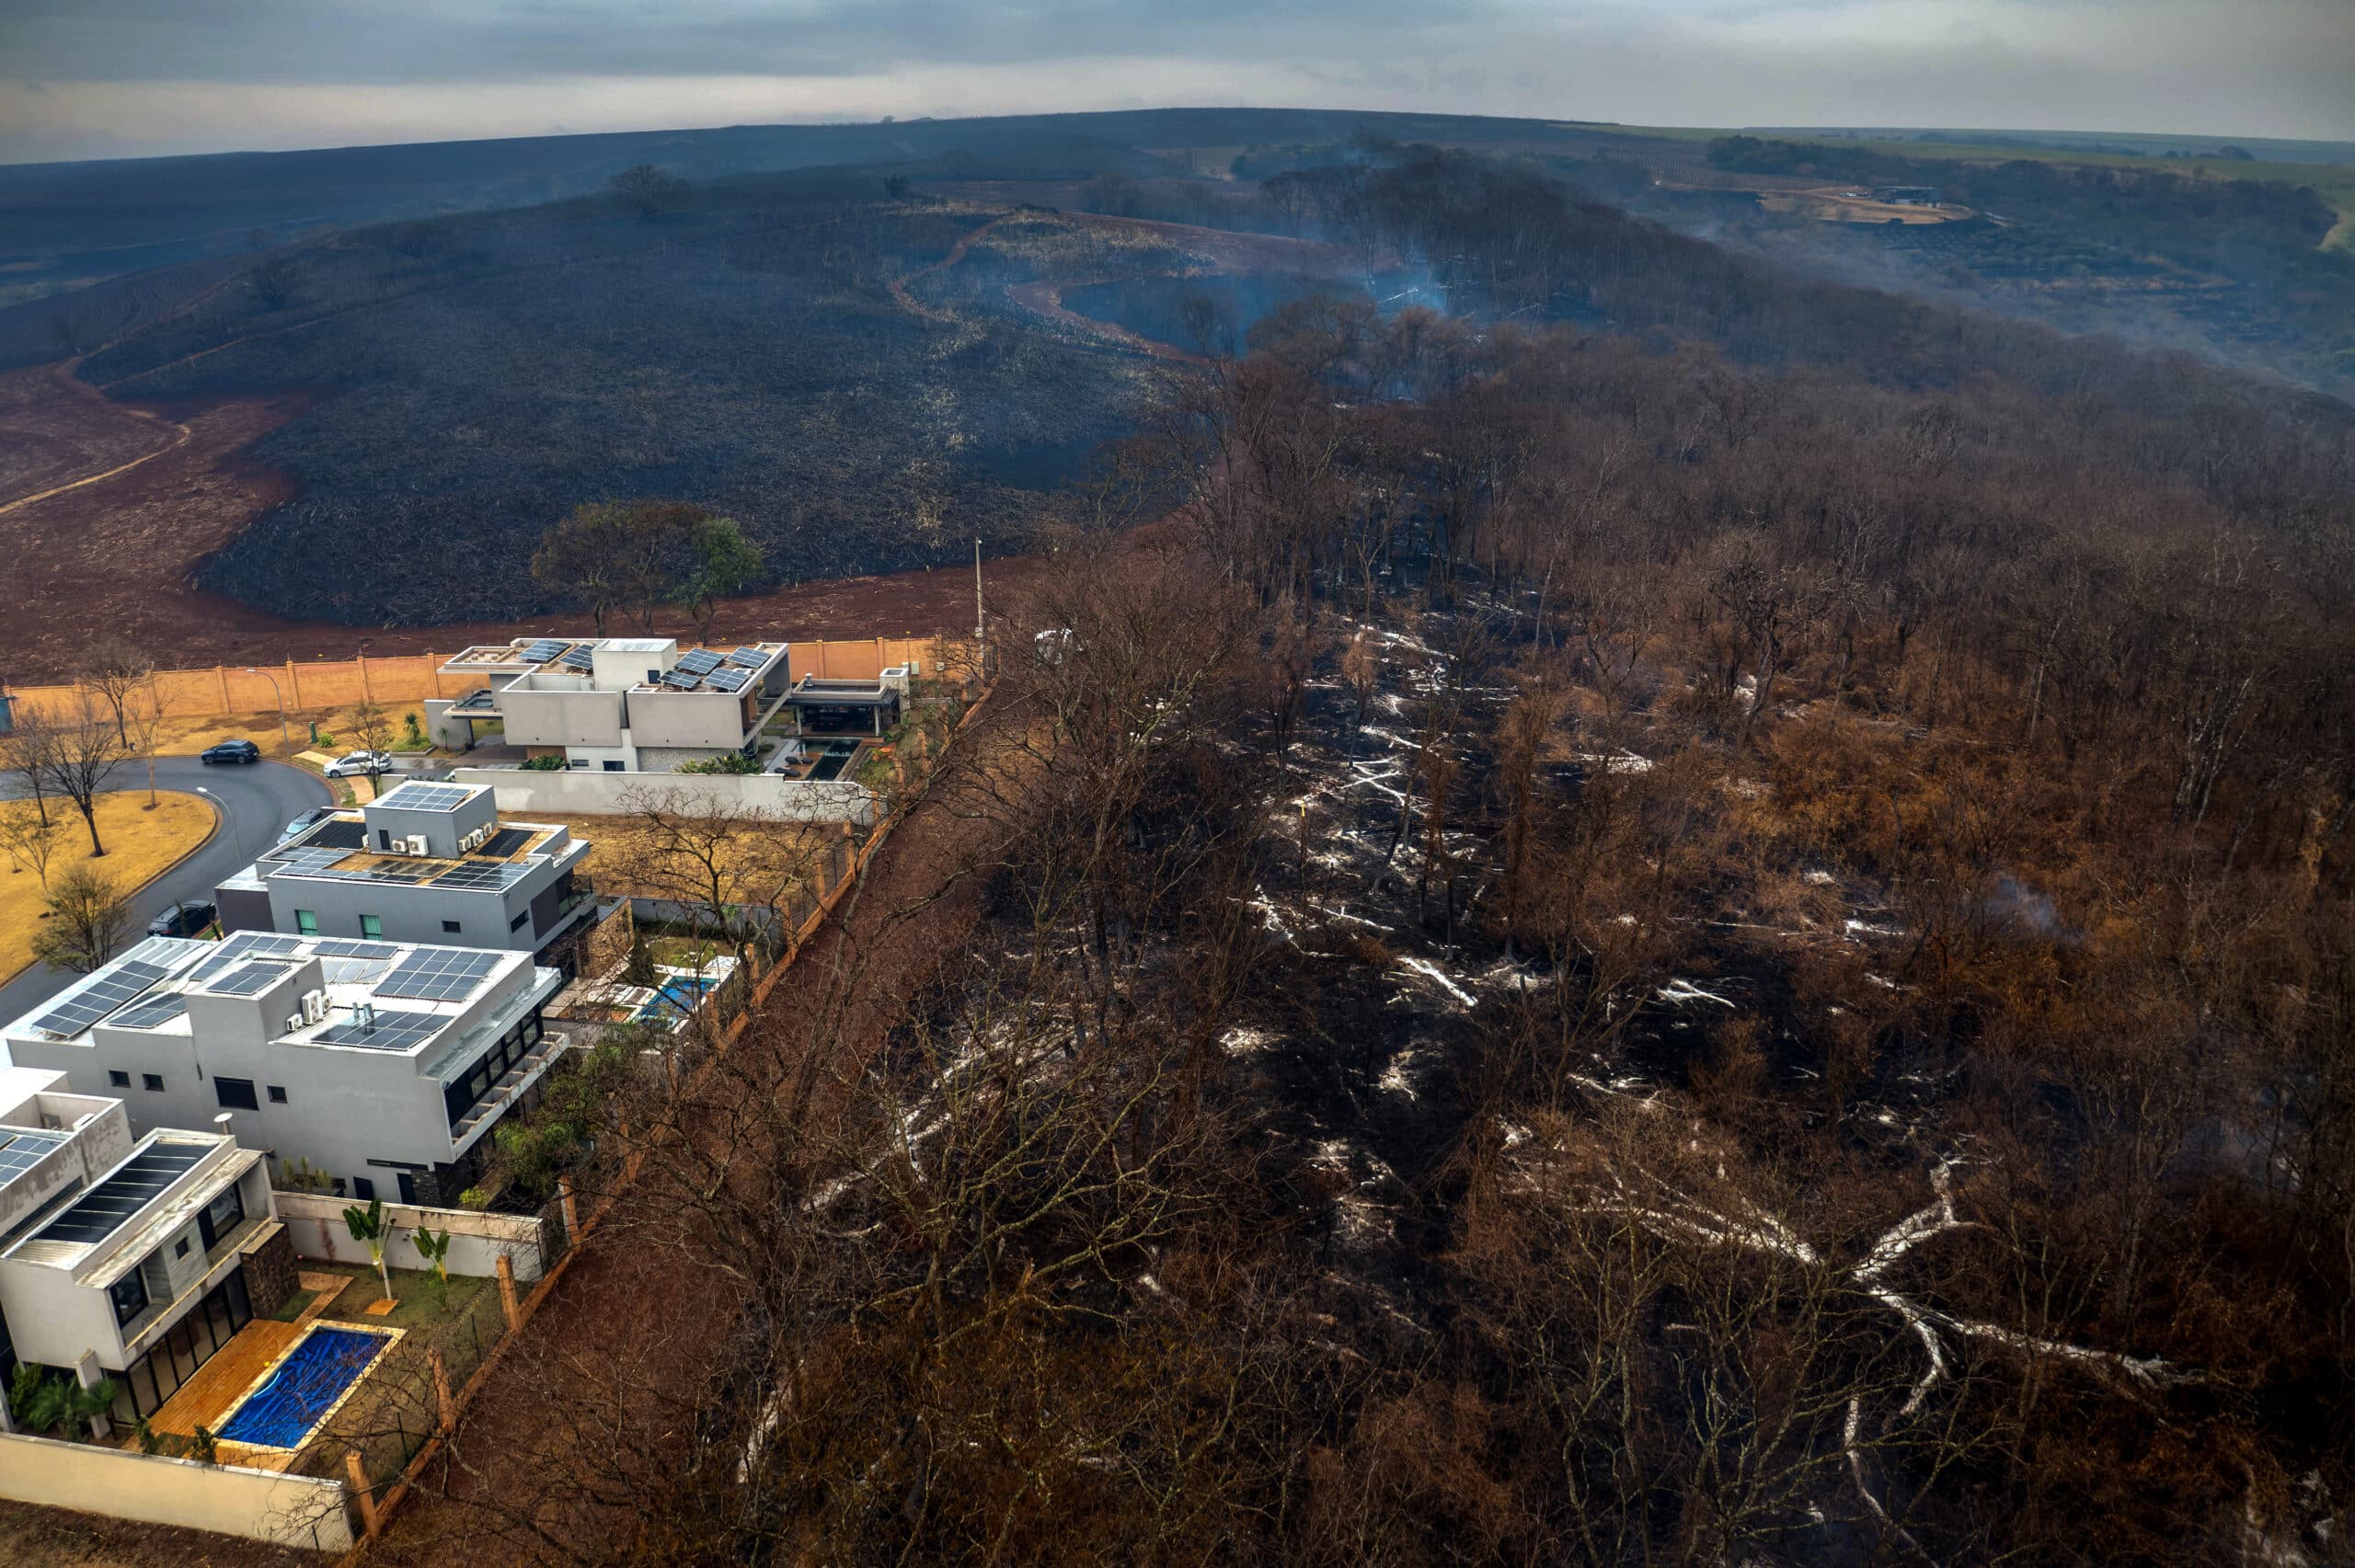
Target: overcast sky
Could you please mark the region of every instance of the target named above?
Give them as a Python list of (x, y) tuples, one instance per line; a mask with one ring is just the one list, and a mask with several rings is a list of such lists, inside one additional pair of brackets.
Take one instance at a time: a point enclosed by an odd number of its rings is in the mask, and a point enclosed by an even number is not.
[(2355, 140), (2355, 0), (1287, 0), (1282, 4), (1218, 0), (0, 0), (0, 162), (741, 123), (1189, 105), (1273, 105), (1494, 113), (1671, 125), (1838, 125), (2118, 130)]

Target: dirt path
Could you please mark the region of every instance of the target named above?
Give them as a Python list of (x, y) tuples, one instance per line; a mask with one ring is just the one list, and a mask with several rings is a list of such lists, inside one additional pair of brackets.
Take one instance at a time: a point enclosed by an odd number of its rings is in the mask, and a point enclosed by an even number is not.
[[(98, 473), (89, 475), (0, 504), (0, 516), (59, 495), (110, 479), (180, 448), (188, 442), (192, 435), (188, 426), (149, 411), (127, 406), (106, 405), (112, 413), (153, 426), (167, 427), (175, 434), (167, 445)], [(60, 395), (105, 403), (101, 395), (75, 379), (74, 372), (80, 361), (77, 358), (52, 367), (52, 383), (60, 388)]]

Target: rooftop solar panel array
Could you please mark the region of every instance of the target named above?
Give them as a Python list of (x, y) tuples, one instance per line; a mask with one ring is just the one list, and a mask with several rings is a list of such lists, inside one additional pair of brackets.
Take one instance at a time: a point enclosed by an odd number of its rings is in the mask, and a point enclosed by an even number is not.
[(477, 856), (503, 860), (518, 852), (529, 841), (533, 835), (532, 830), (524, 828), (502, 828), (470, 853)]
[(170, 971), (161, 965), (132, 960), (121, 962), (95, 975), (91, 981), (36, 1021), (35, 1027), (60, 1039), (76, 1036), (167, 976)]
[(151, 1029), (186, 1014), (186, 1002), (184, 993), (173, 991), (153, 994), (137, 1001), (108, 1021), (110, 1027)]
[(408, 809), (445, 810), (453, 809), (479, 793), (479, 786), (409, 781), (402, 783), (378, 798), (376, 805)]
[(210, 1148), (161, 1142), (150, 1145), (91, 1189), (41, 1230), (39, 1240), (95, 1244), (105, 1241), (203, 1158)]
[(563, 668), (585, 673), (594, 670), (592, 651), (585, 646), (576, 646), (564, 652), (557, 661)]
[(283, 964), (264, 962), (248, 964), (211, 981), (208, 989), (219, 994), (241, 996), (256, 996), (284, 978), (290, 972), (290, 967)]
[(376, 1009), (369, 1021), (357, 1017), (335, 1023), (315, 1036), (315, 1043), (386, 1050), (405, 1050), (431, 1036), (450, 1021), (442, 1015), (391, 1009)]
[(258, 957), (289, 957), (302, 951), (301, 938), (267, 933), (241, 932), (231, 934), (192, 971), (192, 978), (200, 981), (206, 980), (235, 967), (242, 960)]
[(756, 670), (767, 662), (769, 654), (764, 650), (754, 647), (740, 647), (725, 656), (725, 663), (750, 670)]
[(0, 1127), (0, 1186), (25, 1173), (53, 1150), (67, 1142), (67, 1134), (52, 1131)]
[(503, 954), (477, 950), (449, 948), (426, 948), (417, 950), (400, 962), (376, 989), (379, 995), (456, 1001), (471, 994), (500, 962)]
[(713, 671), (704, 678), (704, 684), (708, 688), (731, 692), (740, 691), (752, 679), (750, 671), (723, 668)]
[(570, 646), (565, 639), (543, 638), (535, 641), (522, 650), (519, 657), (524, 663), (544, 664), (557, 658)]
[(344, 939), (325, 939), (315, 942), (311, 952), (321, 957), (356, 958), (384, 960), (398, 956), (401, 950), (396, 946), (387, 943)]
[(321, 824), (302, 840), (304, 848), (353, 850), (363, 847), (366, 841), (365, 821), (334, 818)]

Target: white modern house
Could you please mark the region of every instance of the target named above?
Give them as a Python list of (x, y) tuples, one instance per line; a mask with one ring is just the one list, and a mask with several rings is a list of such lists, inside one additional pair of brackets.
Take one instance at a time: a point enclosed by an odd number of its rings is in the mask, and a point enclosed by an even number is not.
[(264, 1157), (223, 1133), (157, 1128), (136, 1138), (121, 1100), (70, 1092), (63, 1072), (19, 1066), (0, 1069), (0, 1375), (28, 1362), (70, 1374), (88, 1387), (110, 1378), (117, 1385), (115, 1413), (126, 1421), (153, 1412), (258, 1311), (274, 1310), (292, 1281), (292, 1252), (276, 1220)]
[(550, 953), (588, 919), (594, 903), (578, 872), (591, 847), (561, 824), (500, 821), (491, 788), (409, 780), (356, 809), (337, 812), (273, 848), (215, 888), (223, 929)]
[(609, 637), (575, 641), (551, 637), (471, 647), (440, 667), (442, 676), (482, 678), (486, 684), (456, 700), (425, 703), (428, 724), (437, 744), (466, 750), (487, 727), (503, 730), (503, 743), (534, 757), (561, 757), (569, 769), (667, 773), (681, 764), (734, 753), (755, 755), (763, 729), (785, 708), (789, 679), (788, 645), (777, 641), (725, 650), (681, 649), (673, 638)]
[(350, 1196), (448, 1206), (479, 1178), (488, 1133), (501, 1116), (532, 1102), (564, 1038), (544, 1034), (541, 1010), (562, 984), (558, 971), (534, 964), (531, 954), (246, 931), (218, 942), (150, 938), (0, 1032), (15, 1064), (63, 1071), (75, 1093), (122, 1097), (134, 1130), (209, 1126), (225, 1110), (237, 1139), (276, 1159), (282, 1185), (298, 1185), (303, 1166)]

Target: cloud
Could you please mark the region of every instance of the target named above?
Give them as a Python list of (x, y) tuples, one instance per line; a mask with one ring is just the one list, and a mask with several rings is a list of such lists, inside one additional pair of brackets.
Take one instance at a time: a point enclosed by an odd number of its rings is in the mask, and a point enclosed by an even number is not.
[(943, 0), (0, 0), (0, 157), (52, 157), (536, 133), (557, 121), (580, 131), (818, 119), (1241, 103), (1535, 115), (1655, 124), (1835, 124), (2015, 127), (2355, 138), (2355, 29), (2338, 0), (1297, 0), (1279, 6), (1261, 0), (1038, 0), (1005, 5)]

